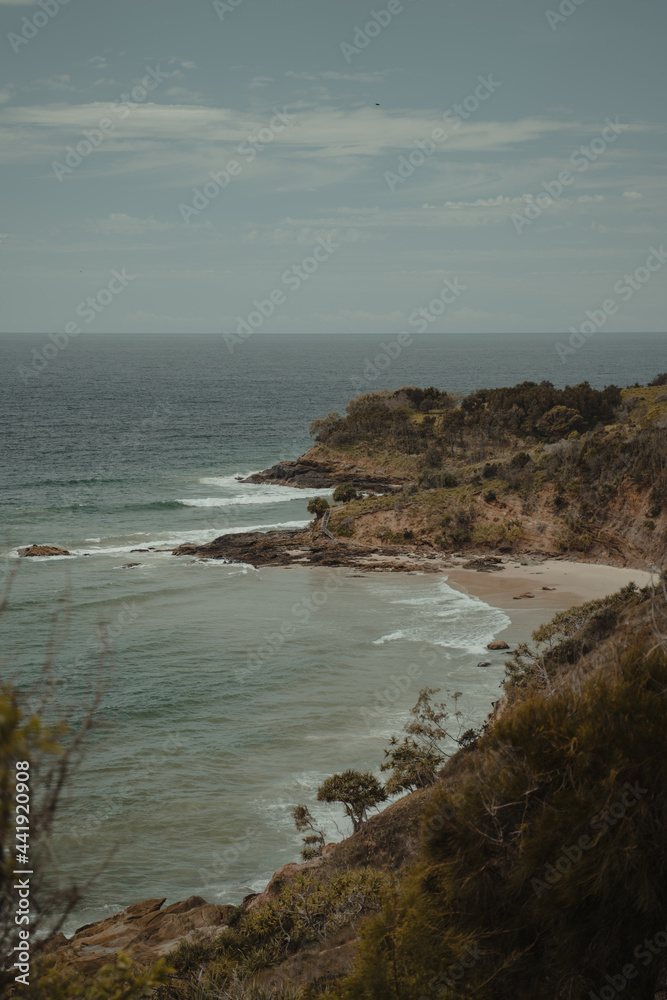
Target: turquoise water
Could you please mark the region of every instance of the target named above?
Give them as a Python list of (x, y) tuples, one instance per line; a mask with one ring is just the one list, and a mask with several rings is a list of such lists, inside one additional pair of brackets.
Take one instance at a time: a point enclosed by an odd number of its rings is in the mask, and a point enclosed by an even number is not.
[[(291, 809), (298, 801), (311, 805), (332, 840), (349, 831), (337, 810), (316, 804), (314, 793), (325, 776), (348, 767), (379, 768), (388, 735), (399, 730), (423, 685), (461, 692), (465, 723), (479, 723), (498, 694), (503, 662), (481, 669), (486, 643), (510, 626), (505, 613), (450, 589), (440, 577), (306, 569), (261, 569), (177, 558), (158, 550), (186, 541), (211, 539), (226, 531), (305, 525), (308, 492), (241, 484), (235, 478), (306, 450), (310, 420), (344, 406), (352, 392), (349, 379), (377, 349), (378, 338), (256, 338), (231, 358), (215, 338), (139, 338), (84, 340), (65, 352), (29, 386), (15, 375), (29, 346), (25, 341), (0, 340), (2, 355), (2, 569), (6, 573), (20, 544), (49, 543), (65, 546), (75, 557), (21, 562), (8, 614), (0, 625), (4, 675), (22, 683), (37, 675), (58, 609), (63, 630), (56, 665), (59, 704), (74, 707), (89, 695), (98, 667), (101, 629), (107, 629), (113, 647), (99, 719), (83, 769), (72, 784), (55, 847), (59, 877), (83, 879), (108, 855), (106, 866), (68, 929), (154, 895), (177, 900), (196, 892), (215, 902), (238, 902), (243, 894), (262, 887), (278, 865), (298, 858), (300, 839), (292, 824)], [(423, 339), (383, 380), (385, 385), (434, 384), (455, 391), (522, 380), (644, 382), (666, 367), (661, 338), (634, 338), (582, 353), (581, 369), (570, 373), (551, 357), (552, 342)], [(416, 678), (407, 680), (410, 662), (420, 666)]]

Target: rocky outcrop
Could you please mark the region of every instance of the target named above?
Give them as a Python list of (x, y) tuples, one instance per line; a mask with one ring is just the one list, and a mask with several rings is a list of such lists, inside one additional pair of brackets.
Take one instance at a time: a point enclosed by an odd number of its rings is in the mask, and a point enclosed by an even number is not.
[(322, 461), (316, 461), (303, 458), (298, 460), (282, 462), (265, 471), (251, 475), (242, 482), (257, 484), (271, 483), (301, 488), (332, 488), (345, 483), (350, 483), (359, 491), (369, 493), (384, 493), (402, 490), (405, 485), (409, 485), (411, 480), (398, 478), (381, 472), (370, 473), (363, 469)]
[(226, 927), (228, 918), (237, 908), (207, 903), (202, 897), (193, 896), (188, 899), (162, 909), (165, 899), (152, 899), (131, 906), (116, 915), (82, 927), (68, 941), (62, 934), (52, 941), (50, 948), (61, 963), (85, 974), (93, 974), (121, 951), (128, 953), (136, 964), (148, 967), (177, 948), (181, 943), (197, 936), (215, 937)]
[[(362, 567), (367, 569), (400, 570), (407, 571), (416, 569), (416, 561), (405, 559), (409, 550), (398, 547), (374, 547), (327, 539), (322, 536), (312, 537), (309, 531), (274, 531), (270, 532), (253, 532), (224, 535), (205, 545), (185, 544), (174, 549), (172, 554), (182, 556), (196, 556), (202, 559), (225, 560), (236, 563), (243, 563), (254, 567), (300, 565), (327, 567)], [(418, 566), (425, 571), (436, 571), (435, 567), (426, 564)]]
[(492, 642), (487, 645), (487, 649), (491, 651), (496, 651), (507, 650), (511, 647), (504, 641), (500, 640)]
[(70, 552), (64, 549), (53, 546), (45, 545), (32, 545), (32, 546), (21, 548), (18, 551), (20, 557), (25, 558), (58, 556), (71, 556)]

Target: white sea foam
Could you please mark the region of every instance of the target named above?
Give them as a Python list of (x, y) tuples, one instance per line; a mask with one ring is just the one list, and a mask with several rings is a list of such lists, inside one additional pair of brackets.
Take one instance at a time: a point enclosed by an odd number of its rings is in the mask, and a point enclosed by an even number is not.
[(267, 505), (307, 499), (318, 497), (329, 497), (333, 491), (329, 489), (296, 489), (292, 487), (278, 486), (256, 486), (256, 492), (248, 493), (246, 485), (246, 492), (236, 496), (179, 499), (178, 502), (186, 506), (209, 508), (210, 507), (220, 507), (254, 505)]
[(402, 630), (398, 630), (398, 631), (391, 633), (373, 641), (373, 645), (381, 645), (387, 642), (395, 641), (406, 638), (406, 633)]
[(427, 642), (447, 650), (465, 651), (477, 655), (485, 651), (485, 646), (510, 624), (510, 618), (504, 611), (486, 604), (481, 600), (453, 589), (446, 582), (440, 581), (436, 589), (425, 596), (406, 594), (405, 588), (384, 589), (383, 595), (389, 604), (397, 607), (397, 613), (403, 622), (405, 613), (403, 608), (412, 610), (410, 625), (397, 632), (388, 633), (375, 641), (375, 645), (399, 639), (415, 642)]
[(245, 479), (252, 475), (256, 474), (257, 469), (253, 471), (242, 473), (237, 473), (233, 475), (212, 477), (204, 477), (199, 479), (199, 483), (216, 486), (221, 488), (236, 487), (250, 484), (242, 484), (240, 480)]
[[(151, 538), (144, 533), (137, 533), (133, 536), (136, 540), (119, 544), (115, 538), (102, 539), (99, 546), (79, 547), (70, 549), (71, 554), (77, 556), (102, 556), (127, 554), (140, 549), (170, 549), (185, 543), (204, 544), (222, 535), (258, 531), (263, 531), (301, 529), (307, 527), (309, 520), (297, 520), (279, 523), (192, 530)], [(171, 553), (161, 553), (155, 550), (150, 556), (168, 555)], [(148, 555), (142, 551), (142, 555)]]

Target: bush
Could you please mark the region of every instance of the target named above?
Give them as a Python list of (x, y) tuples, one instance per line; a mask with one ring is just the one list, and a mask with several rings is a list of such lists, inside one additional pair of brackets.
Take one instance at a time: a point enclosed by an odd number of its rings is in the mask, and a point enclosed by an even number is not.
[(307, 507), (308, 512), (315, 515), (316, 519), (322, 517), (330, 507), (328, 501), (322, 497), (314, 497), (309, 500)]
[(387, 794), (378, 781), (371, 773), (348, 770), (340, 774), (336, 774), (325, 780), (318, 790), (317, 797), (319, 801), (323, 801), (328, 803), (339, 802), (343, 804), (346, 815), (351, 819), (354, 832), (360, 830), (367, 818), (368, 810), (386, 800)]
[(359, 498), (359, 495), (356, 489), (352, 483), (345, 483), (338, 486), (333, 493), (333, 500), (337, 503), (347, 503)]
[(420, 474), (418, 481), (419, 487), (423, 489), (454, 488), (460, 483), (457, 477), (453, 472), (445, 470), (437, 471), (425, 471)]

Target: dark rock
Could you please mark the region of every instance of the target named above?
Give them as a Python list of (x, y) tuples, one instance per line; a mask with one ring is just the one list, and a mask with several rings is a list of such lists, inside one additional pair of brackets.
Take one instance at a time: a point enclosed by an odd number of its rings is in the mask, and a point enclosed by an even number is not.
[(486, 556), (472, 559), (463, 564), (462, 568), (467, 569), (473, 569), (479, 572), (493, 572), (503, 570), (503, 561), (500, 557)]
[(372, 474), (358, 468), (353, 471), (351, 479), (349, 472), (324, 462), (316, 462), (306, 459), (287, 461), (278, 464), (267, 470), (252, 475), (242, 482), (260, 484), (270, 483), (290, 486), (298, 488), (334, 488), (343, 483), (351, 483), (357, 490), (368, 493), (382, 493), (402, 490), (407, 480), (381, 474)]
[(72, 554), (67, 550), (53, 546), (45, 545), (33, 545), (29, 547), (18, 549), (19, 556), (25, 558), (59, 556), (69, 556)]
[(507, 650), (511, 647), (504, 641), (501, 640), (492, 642), (487, 645), (487, 649), (494, 651), (503, 650)]

